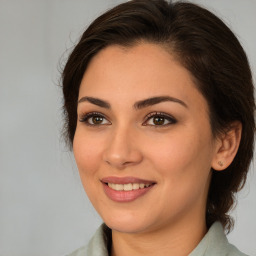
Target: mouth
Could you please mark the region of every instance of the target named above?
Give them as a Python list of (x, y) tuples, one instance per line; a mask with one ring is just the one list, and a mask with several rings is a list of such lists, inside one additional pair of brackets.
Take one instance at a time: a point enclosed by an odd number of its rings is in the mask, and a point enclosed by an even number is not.
[(153, 184), (136, 183), (120, 184), (110, 183), (106, 183), (108, 186), (109, 187), (113, 189), (113, 190), (120, 191), (129, 191), (142, 189), (147, 188), (153, 185)]
[(106, 177), (101, 180), (101, 181), (103, 185), (104, 191), (108, 198), (116, 202), (129, 202), (133, 201), (149, 192), (153, 187), (156, 183), (156, 182), (151, 181), (147, 180), (144, 180), (132, 177), (126, 177), (122, 178), (118, 177)]

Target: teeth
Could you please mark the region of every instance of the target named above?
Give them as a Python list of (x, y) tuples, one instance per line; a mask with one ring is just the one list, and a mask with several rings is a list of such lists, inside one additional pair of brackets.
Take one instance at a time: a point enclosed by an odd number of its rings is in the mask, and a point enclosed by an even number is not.
[(108, 186), (114, 190), (119, 191), (129, 191), (141, 189), (146, 188), (150, 186), (150, 184), (139, 183), (135, 183), (121, 184), (108, 183)]
[(139, 184), (140, 188), (144, 188), (145, 184), (141, 183), (143, 184)]
[(129, 184), (125, 184), (123, 185), (124, 191), (131, 191), (133, 188), (133, 186), (130, 182)]
[(120, 184), (114, 184), (114, 189), (116, 189), (118, 191), (122, 191), (124, 189), (124, 185)]
[(131, 186), (133, 186), (133, 190), (139, 189), (140, 188), (140, 184), (136, 183), (135, 183)]

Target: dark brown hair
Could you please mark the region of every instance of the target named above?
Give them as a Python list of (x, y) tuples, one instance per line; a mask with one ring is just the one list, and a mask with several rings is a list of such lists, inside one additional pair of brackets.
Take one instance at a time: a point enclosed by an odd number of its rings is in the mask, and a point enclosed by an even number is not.
[(87, 66), (94, 55), (107, 46), (115, 44), (129, 47), (142, 41), (155, 43), (161, 45), (177, 58), (180, 62), (192, 75), (199, 90), (208, 102), (210, 119), (212, 130), (214, 136), (226, 130), (232, 122), (236, 120), (242, 122), (242, 136), (238, 152), (232, 163), (225, 171), (219, 172), (212, 170), (212, 178), (209, 190), (207, 205), (206, 220), (208, 226), (219, 220), (228, 232), (232, 226), (232, 218), (227, 214), (234, 204), (235, 193), (241, 189), (244, 184), (253, 154), (254, 134), (255, 129), (254, 114), (255, 105), (254, 100), (254, 93), (251, 72), (246, 55), (238, 40), (231, 31), (222, 21), (209, 11), (192, 3), (179, 2), (169, 3), (163, 0), (134, 0), (119, 5), (100, 16), (86, 30), (70, 55), (62, 74), (64, 101), (64, 111), (66, 123), (66, 136), (71, 145), (75, 134), (77, 118), (77, 102), (80, 83)]

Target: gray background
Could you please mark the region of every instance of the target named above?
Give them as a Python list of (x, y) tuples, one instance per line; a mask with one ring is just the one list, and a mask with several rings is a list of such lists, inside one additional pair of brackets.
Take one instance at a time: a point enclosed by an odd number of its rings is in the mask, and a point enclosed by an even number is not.
[[(61, 140), (61, 125), (62, 103), (61, 92), (57, 85), (59, 81), (59, 69), (63, 64), (70, 49), (89, 22), (95, 18), (107, 8), (121, 2), (112, 0), (0, 0), (0, 125), (0, 256), (59, 256), (64, 255), (85, 244), (93, 232), (101, 222), (85, 195), (79, 179), (72, 153), (67, 150)], [(256, 67), (256, 0), (198, 0), (192, 2), (201, 3), (216, 13), (226, 21), (239, 37), (249, 57), (253, 71)], [(232, 214), (237, 221), (234, 231), (229, 235), (229, 239), (244, 252), (251, 255), (256, 255), (256, 220), (256, 179), (255, 175), (251, 169), (245, 189), (240, 193), (238, 206)]]

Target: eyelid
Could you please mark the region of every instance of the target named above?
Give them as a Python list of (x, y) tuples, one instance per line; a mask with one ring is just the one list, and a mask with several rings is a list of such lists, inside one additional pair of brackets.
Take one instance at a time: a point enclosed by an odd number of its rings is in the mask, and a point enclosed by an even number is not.
[[(105, 115), (99, 112), (90, 112), (88, 113), (82, 113), (79, 118), (79, 120), (78, 118), (79, 122), (85, 123), (86, 125), (91, 126), (98, 126), (107, 125), (111, 124), (111, 123)], [(101, 117), (108, 121), (109, 124), (90, 124), (88, 121), (89, 117), (90, 118), (96, 116)]]
[[(146, 115), (145, 119), (142, 124), (144, 126), (153, 126), (156, 128), (166, 127), (166, 126), (174, 124), (177, 122), (176, 117), (175, 119), (172, 115), (161, 112), (152, 112), (147, 115)], [(105, 115), (99, 112), (91, 112), (87, 113), (83, 113), (79, 115), (79, 122), (85, 123), (86, 125), (90, 126), (94, 126), (110, 125), (112, 124)], [(156, 125), (148, 124), (147, 123), (152, 117), (161, 117), (168, 121), (170, 123), (160, 125)], [(101, 123), (99, 124), (91, 124), (87, 121), (91, 118), (95, 116), (97, 116), (107, 120), (108, 124)]]
[(145, 123), (147, 122), (153, 117), (160, 117), (164, 118), (170, 122), (168, 124), (158, 125), (151, 125), (147, 124), (150, 126), (153, 126), (157, 128), (165, 127), (166, 126), (177, 123), (176, 117), (175, 119), (172, 115), (161, 112), (152, 112), (148, 114), (145, 118), (145, 120), (142, 125), (144, 126), (148, 125)]

